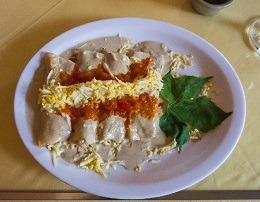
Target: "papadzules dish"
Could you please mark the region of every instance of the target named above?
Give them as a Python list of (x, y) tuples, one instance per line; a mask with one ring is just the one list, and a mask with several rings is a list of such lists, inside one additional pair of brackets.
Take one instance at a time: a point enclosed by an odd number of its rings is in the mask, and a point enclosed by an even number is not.
[(111, 36), (91, 40), (65, 52), (59, 56), (52, 53), (46, 53), (44, 57), (45, 68), (49, 72), (45, 82), (40, 90), (39, 97), (39, 103), (42, 109), (42, 130), (38, 139), (39, 147), (47, 147), (51, 152), (55, 164), (57, 157), (61, 157), (67, 161), (87, 170), (91, 169), (106, 177), (104, 169), (120, 164), (126, 168), (140, 171), (141, 165), (148, 162), (157, 163), (161, 160), (158, 156), (169, 153), (175, 146), (180, 152), (183, 145), (191, 139), (200, 139), (201, 134), (213, 129), (231, 114), (223, 111), (214, 104), (207, 96), (211, 84), (211, 77), (201, 78), (190, 76), (182, 76), (178, 74), (178, 68), (187, 66), (191, 66), (190, 58), (186, 55), (176, 54), (163, 43), (151, 41), (146, 41), (135, 44), (129, 39), (118, 36)]

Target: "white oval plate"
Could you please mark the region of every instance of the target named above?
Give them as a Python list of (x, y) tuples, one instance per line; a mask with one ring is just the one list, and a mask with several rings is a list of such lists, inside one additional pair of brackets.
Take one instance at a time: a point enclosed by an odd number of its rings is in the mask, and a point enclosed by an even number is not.
[[(157, 197), (170, 194), (184, 189), (195, 184), (209, 175), (219, 167), (226, 159), (230, 154), (236, 145), (242, 132), (245, 120), (245, 98), (242, 86), (236, 73), (230, 64), (219, 51), (203, 39), (196, 35), (179, 27), (163, 22), (145, 19), (129, 18), (120, 18), (97, 21), (77, 27), (62, 34), (48, 43), (34, 55), (26, 67), (21, 76), (16, 89), (14, 106), (15, 118), (18, 130), (25, 145), (37, 161), (48, 171), (61, 180), (83, 191), (104, 197), (124, 199), (139, 199)], [(183, 148), (180, 155), (175, 151), (164, 156), (159, 164), (147, 164), (143, 166), (141, 172), (128, 171), (118, 165), (116, 170), (107, 170), (112, 174), (105, 178), (101, 177), (92, 171), (86, 171), (68, 163), (62, 160), (58, 160), (57, 168), (52, 165), (50, 154), (48, 150), (44, 148), (38, 148), (33, 137), (30, 124), (32, 124), (27, 122), (27, 113), (26, 106), (30, 100), (37, 99), (37, 93), (34, 97), (26, 98), (28, 89), (36, 71), (38, 69), (40, 60), (44, 52), (52, 52), (56, 54), (60, 54), (65, 50), (85, 41), (95, 38), (119, 34), (127, 37), (136, 43), (142, 41), (153, 40), (162, 42), (176, 52), (194, 56), (194, 67), (186, 68), (182, 73), (199, 76), (214, 76), (214, 84), (219, 92), (219, 96), (213, 97), (213, 101), (226, 112), (233, 111), (233, 114), (229, 117), (216, 129), (208, 133), (202, 140), (195, 143), (188, 143)]]

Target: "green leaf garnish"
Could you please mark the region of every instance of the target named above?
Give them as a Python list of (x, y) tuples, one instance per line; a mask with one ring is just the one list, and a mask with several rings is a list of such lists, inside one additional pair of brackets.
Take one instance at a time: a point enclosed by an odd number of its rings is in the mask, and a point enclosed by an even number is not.
[[(165, 113), (160, 119), (159, 125), (162, 130), (163, 128), (164, 133), (168, 136), (173, 136), (175, 139), (179, 147), (179, 152), (181, 151), (182, 145), (186, 143), (188, 141), (189, 137), (189, 130), (187, 126), (187, 125), (181, 123), (176, 120), (174, 116), (172, 116), (168, 113)], [(171, 135), (168, 135), (169, 134)]]
[(160, 118), (159, 125), (162, 130), (168, 137), (170, 136), (174, 137), (178, 145), (179, 153), (182, 147), (189, 139), (189, 126), (196, 128), (202, 132), (207, 132), (217, 127), (223, 121), (233, 113), (231, 112), (226, 113), (212, 102), (211, 99), (205, 96), (201, 96), (201, 91), (205, 84), (213, 77), (201, 78), (193, 76), (181, 76), (177, 78), (173, 78), (170, 72), (163, 77), (163, 87), (160, 92), (160, 96), (166, 103), (166, 113)]

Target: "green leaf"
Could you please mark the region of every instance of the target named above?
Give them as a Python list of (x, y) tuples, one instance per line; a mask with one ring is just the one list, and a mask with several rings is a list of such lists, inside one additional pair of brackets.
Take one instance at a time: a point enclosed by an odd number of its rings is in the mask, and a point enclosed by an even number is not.
[(160, 118), (159, 125), (162, 130), (166, 135), (168, 137), (172, 136), (175, 137), (180, 133), (180, 131), (176, 120), (174, 116), (172, 116), (167, 113), (166, 113)]
[(161, 118), (159, 124), (160, 127), (166, 135), (167, 137), (172, 136), (174, 137), (178, 145), (178, 151), (180, 152), (182, 147), (189, 139), (189, 130), (187, 126), (179, 122), (172, 116), (167, 113), (165, 113)]
[(190, 136), (189, 135), (189, 129), (187, 125), (182, 125), (182, 128), (179, 134), (177, 135), (176, 140), (176, 141), (178, 145), (178, 151), (181, 152), (182, 146), (188, 142)]
[(166, 108), (166, 112), (160, 119), (159, 125), (162, 130), (167, 136), (171, 136), (175, 138), (177, 142), (180, 152), (183, 145), (188, 141), (189, 137), (189, 125), (203, 132), (207, 132), (215, 128), (223, 121), (233, 113), (231, 112), (226, 113), (221, 109), (209, 98), (205, 96), (200, 95), (201, 91), (204, 86), (212, 77), (202, 78), (197, 77), (193, 76), (181, 76), (177, 78), (173, 78), (169, 71), (163, 78), (163, 87), (160, 92), (160, 96), (167, 104)]
[(210, 98), (204, 96), (191, 100), (184, 100), (181, 102), (176, 103), (169, 108), (169, 112), (180, 122), (185, 124), (190, 125), (202, 132), (207, 132), (217, 127), (224, 120), (233, 113), (231, 112), (227, 113), (222, 110), (212, 102)]
[(165, 100), (169, 102), (171, 102), (175, 101), (175, 99), (174, 94), (168, 92), (174, 92), (175, 89), (173, 83), (172, 85), (173, 79), (171, 78), (173, 78), (171, 74), (169, 73), (171, 72), (168, 73), (164, 76), (162, 80), (163, 82), (163, 87), (161, 91), (160, 92), (160, 96)]
[(202, 89), (209, 79), (213, 78), (212, 77), (202, 78), (191, 76), (182, 76), (177, 78), (173, 78), (170, 72), (163, 77), (163, 87), (161, 91), (160, 90), (160, 95), (161, 97), (169, 102), (178, 102), (182, 100), (198, 97)]

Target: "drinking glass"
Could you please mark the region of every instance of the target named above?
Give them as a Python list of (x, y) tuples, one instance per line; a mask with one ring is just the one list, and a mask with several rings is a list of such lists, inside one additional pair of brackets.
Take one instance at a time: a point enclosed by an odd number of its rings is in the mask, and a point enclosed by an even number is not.
[(253, 48), (256, 52), (257, 53), (260, 55), (260, 17), (255, 18), (252, 22), (251, 21), (247, 28), (246, 32), (248, 36), (249, 40), (250, 43)]

